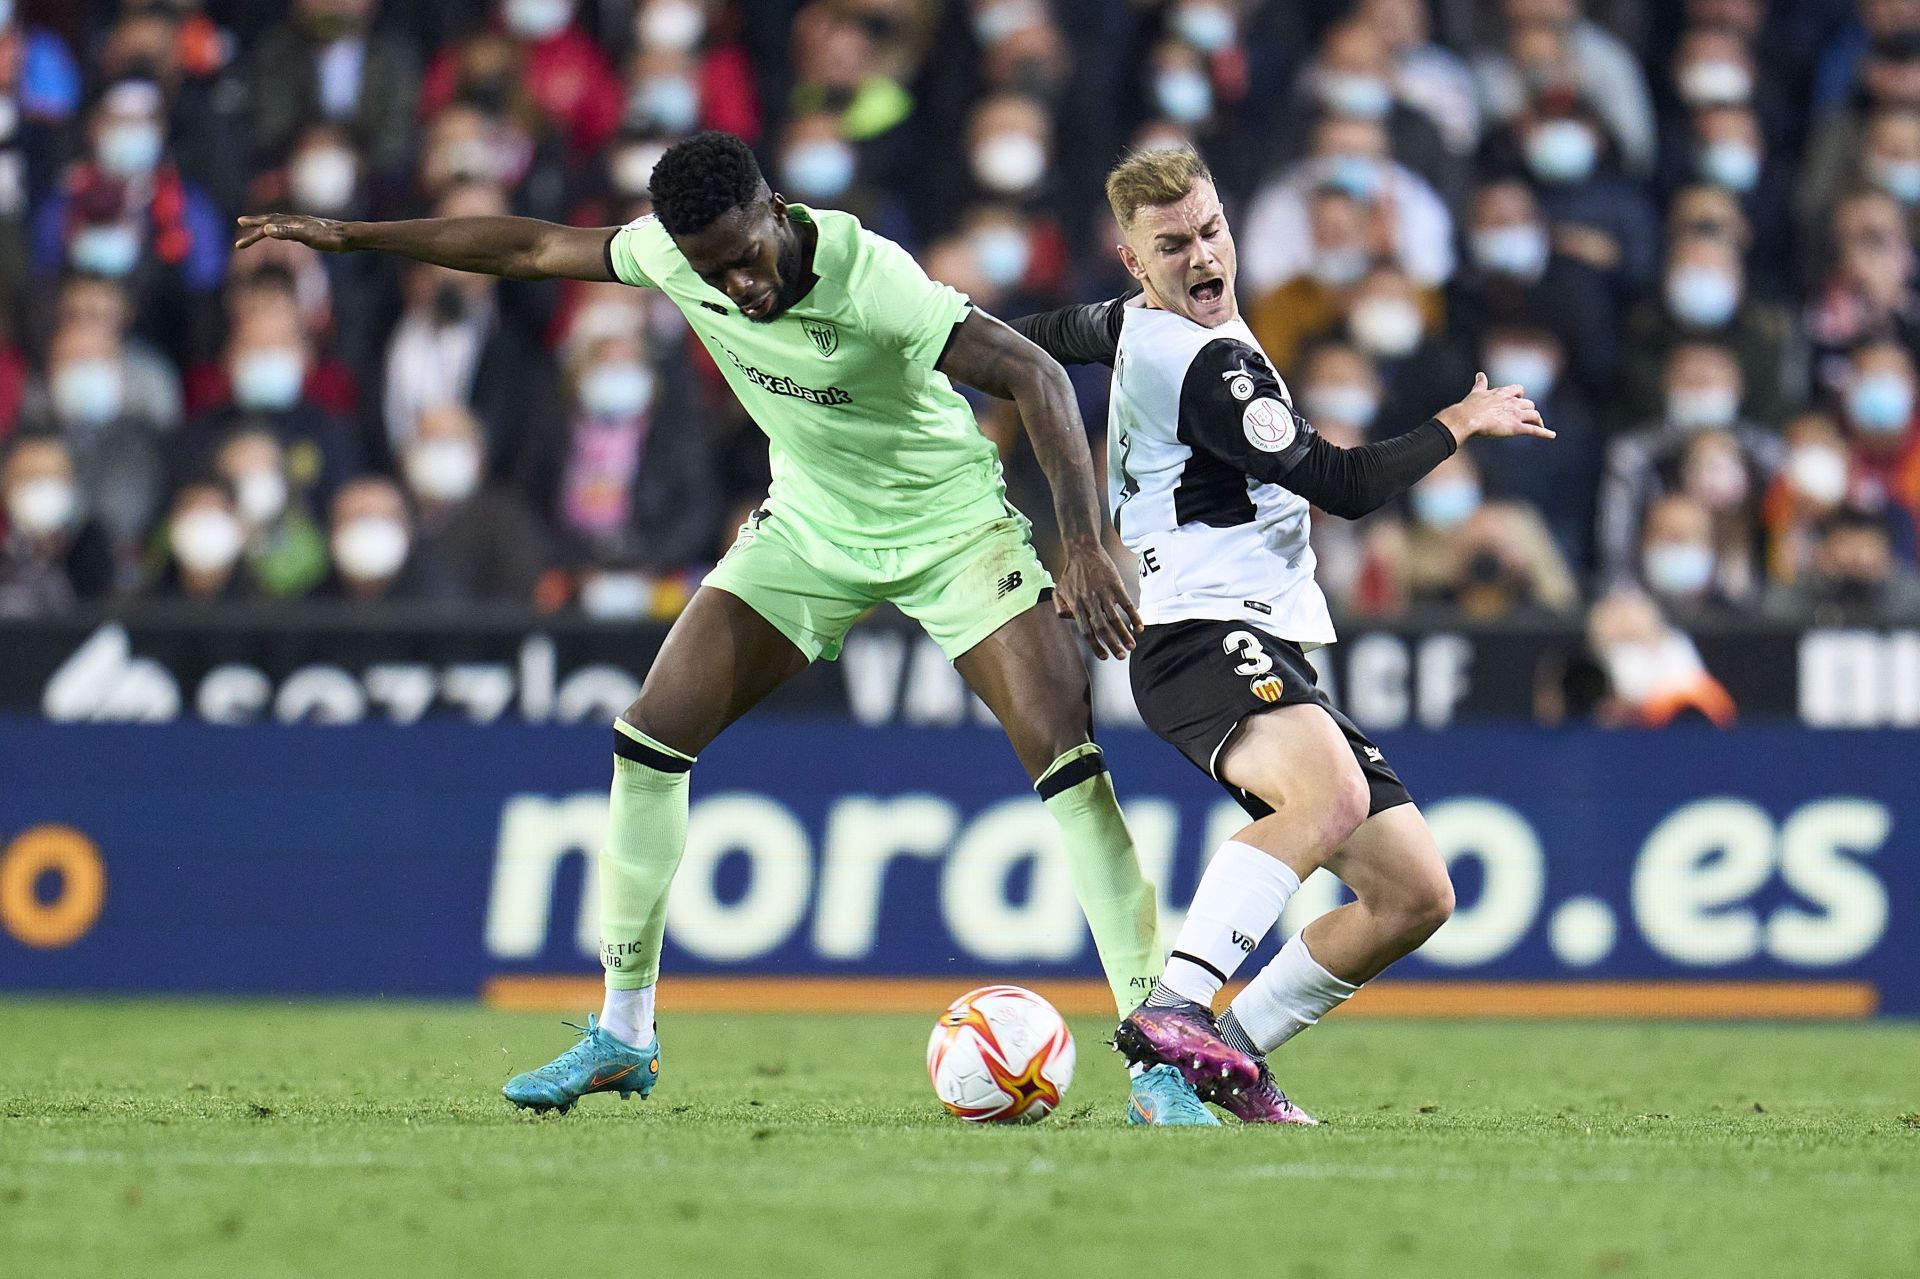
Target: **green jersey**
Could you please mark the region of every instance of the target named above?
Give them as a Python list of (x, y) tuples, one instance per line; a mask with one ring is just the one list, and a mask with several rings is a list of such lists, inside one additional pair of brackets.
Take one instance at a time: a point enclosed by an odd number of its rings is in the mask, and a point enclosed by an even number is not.
[(922, 545), (1007, 516), (998, 451), (981, 433), (969, 404), (934, 367), (970, 305), (965, 295), (929, 279), (905, 249), (866, 230), (848, 213), (789, 205), (789, 216), (814, 224), (818, 233), (812, 268), (818, 280), (799, 302), (770, 322), (750, 321), (727, 296), (701, 280), (654, 216), (643, 217), (616, 232), (608, 249), (612, 269), (623, 284), (660, 289), (676, 303), (747, 411), (770, 441), (772, 507), (839, 545), (869, 548)]

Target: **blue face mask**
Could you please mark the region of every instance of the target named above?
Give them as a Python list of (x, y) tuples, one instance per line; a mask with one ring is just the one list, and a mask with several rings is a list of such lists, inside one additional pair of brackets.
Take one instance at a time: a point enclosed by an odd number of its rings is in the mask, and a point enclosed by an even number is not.
[(1912, 205), (1920, 202), (1920, 163), (1892, 161), (1871, 160), (1868, 165), (1870, 176), (1877, 186), (1903, 204)]
[(289, 409), (299, 400), (305, 374), (304, 361), (298, 350), (275, 348), (247, 352), (236, 359), (232, 370), (233, 392), (236, 403), (242, 408), (277, 413)]
[(629, 100), (627, 116), (630, 123), (652, 124), (669, 133), (683, 133), (693, 128), (698, 119), (699, 105), (698, 89), (688, 78), (677, 76), (649, 78), (637, 86)]
[(1476, 262), (1483, 270), (1531, 281), (1536, 279), (1544, 272), (1550, 253), (1548, 237), (1543, 227), (1530, 224), (1520, 224), (1483, 229), (1473, 235), (1471, 249)]
[(96, 155), (103, 169), (116, 177), (133, 178), (148, 174), (158, 165), (164, 146), (164, 137), (159, 125), (153, 122), (128, 120), (106, 126), (100, 137)]
[(1365, 276), (1371, 264), (1371, 258), (1364, 250), (1351, 248), (1319, 252), (1310, 267), (1312, 278), (1324, 285), (1335, 288), (1342, 288), (1353, 285)]
[(971, 234), (970, 241), (978, 264), (982, 272), (992, 284), (1004, 288), (1017, 284), (1025, 275), (1031, 254), (1028, 237), (1011, 226), (982, 227)]
[(1668, 277), (1665, 293), (1669, 308), (1674, 316), (1684, 323), (1697, 328), (1717, 328), (1730, 321), (1738, 306), (1740, 289), (1738, 280), (1727, 272), (1707, 267), (1684, 267), (1674, 270)]
[(1704, 544), (1692, 542), (1663, 542), (1649, 546), (1644, 553), (1642, 567), (1647, 585), (1657, 593), (1668, 596), (1681, 597), (1696, 595), (1707, 589), (1712, 582), (1715, 564), (1713, 550)]
[(1528, 398), (1539, 400), (1551, 395), (1557, 376), (1554, 358), (1546, 351), (1536, 346), (1500, 346), (1488, 350), (1485, 357), (1485, 369), (1490, 383), (1495, 386), (1520, 385)]
[(1318, 93), (1325, 106), (1337, 115), (1370, 120), (1381, 120), (1391, 111), (1393, 100), (1392, 88), (1383, 81), (1371, 76), (1337, 72), (1328, 72), (1321, 75), (1318, 82)]
[(1340, 154), (1329, 157), (1325, 162), (1325, 183), (1362, 202), (1370, 202), (1378, 192), (1382, 184), (1381, 164), (1373, 158), (1360, 155)]
[(1591, 127), (1578, 120), (1558, 119), (1535, 126), (1525, 142), (1527, 163), (1543, 181), (1558, 183), (1582, 182), (1592, 174), (1598, 158), (1598, 141)]
[(1914, 389), (1906, 380), (1894, 373), (1873, 373), (1860, 378), (1849, 389), (1847, 399), (1849, 417), (1855, 426), (1863, 432), (1883, 436), (1899, 434), (1907, 428), (1913, 413)]
[(127, 275), (138, 262), (142, 246), (139, 232), (132, 226), (117, 223), (84, 226), (75, 233), (69, 245), (69, 257), (73, 266), (81, 272), (115, 278)]
[(581, 379), (579, 395), (582, 408), (590, 415), (606, 419), (622, 419), (637, 415), (649, 405), (653, 392), (653, 374), (643, 365), (631, 363), (600, 364), (587, 371)]
[(833, 199), (843, 194), (851, 184), (855, 169), (855, 159), (851, 148), (840, 142), (823, 139), (796, 144), (787, 155), (782, 167), (786, 184), (794, 194), (813, 199)]
[(1709, 182), (1739, 193), (1749, 192), (1756, 186), (1761, 169), (1761, 160), (1756, 151), (1741, 144), (1720, 142), (1709, 144), (1702, 149), (1699, 156), (1699, 168), (1701, 175)]
[(1176, 12), (1173, 25), (1179, 36), (1204, 52), (1213, 53), (1225, 48), (1235, 37), (1235, 24), (1232, 16), (1224, 7), (1203, 4), (1186, 6)]
[(1166, 71), (1155, 77), (1154, 86), (1155, 99), (1161, 111), (1171, 119), (1184, 124), (1194, 124), (1209, 118), (1213, 109), (1212, 87), (1206, 76), (1189, 68)]
[(1415, 486), (1410, 495), (1414, 512), (1420, 522), (1436, 529), (1446, 530), (1456, 528), (1467, 520), (1480, 505), (1481, 493), (1478, 483), (1469, 479), (1456, 479), (1425, 483)]

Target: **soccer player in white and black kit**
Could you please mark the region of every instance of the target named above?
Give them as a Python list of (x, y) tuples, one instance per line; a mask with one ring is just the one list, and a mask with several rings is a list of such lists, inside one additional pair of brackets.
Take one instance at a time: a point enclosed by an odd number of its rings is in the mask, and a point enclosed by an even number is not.
[[(1348, 450), (1327, 443), (1301, 416), (1236, 307), (1234, 245), (1209, 171), (1190, 149), (1134, 153), (1109, 174), (1106, 192), (1125, 240), (1118, 253), (1141, 289), (1128, 297), (1026, 317), (1013, 326), (1063, 363), (1103, 362), (1114, 368), (1109, 423), (1109, 489), (1116, 530), (1140, 561), (1143, 634), (1130, 662), (1133, 689), (1144, 722), (1235, 796), (1254, 819), (1212, 855), (1158, 987), (1121, 1025), (1115, 1044), (1135, 1062), (1175, 1064), (1202, 1095), (1248, 1122), (1314, 1123), (1275, 1086), (1264, 1058), (1427, 938), (1450, 916), (1454, 898), (1445, 866), (1421, 814), (1378, 748), (1319, 689), (1305, 651), (1336, 639), (1309, 545), (1309, 505), (1354, 519), (1397, 497), (1474, 435), (1553, 437), (1520, 387), (1489, 388), (1482, 374), (1465, 398), (1398, 437)], [(1223, 985), (1274, 924), (1301, 880), (1323, 865), (1341, 878), (1358, 899), (1315, 920), (1258, 973), (1216, 1024), (1210, 1006)]]

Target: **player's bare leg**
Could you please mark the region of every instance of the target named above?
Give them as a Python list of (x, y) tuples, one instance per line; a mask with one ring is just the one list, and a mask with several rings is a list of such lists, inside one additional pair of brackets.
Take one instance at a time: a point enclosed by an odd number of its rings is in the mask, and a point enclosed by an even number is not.
[(590, 1017), (579, 1042), (551, 1064), (511, 1079), (503, 1092), (516, 1106), (566, 1111), (588, 1091), (649, 1094), (659, 1074), (659, 1047), (653, 1024), (653, 998), (663, 934), (666, 893), (683, 851), (687, 825), (689, 774), (698, 753), (723, 730), (808, 663), (804, 653), (746, 603), (725, 591), (702, 587), (668, 634), (638, 698), (616, 721), (614, 770), (607, 842), (600, 861), (602, 960), (606, 973), (606, 999), (598, 1019)]
[[(1072, 634), (1051, 603), (1041, 601), (956, 659), (956, 668), (997, 717), (1046, 806), (1060, 826), (1078, 899), (1088, 921), (1120, 1013), (1125, 1013), (1151, 989), (1162, 966), (1154, 891), (1143, 877), (1099, 749), (1091, 739), (1091, 692), (1085, 665)], [(1136, 1076), (1129, 1113), (1136, 1123), (1208, 1125), (1216, 1122), (1177, 1073), (1165, 1067)]]

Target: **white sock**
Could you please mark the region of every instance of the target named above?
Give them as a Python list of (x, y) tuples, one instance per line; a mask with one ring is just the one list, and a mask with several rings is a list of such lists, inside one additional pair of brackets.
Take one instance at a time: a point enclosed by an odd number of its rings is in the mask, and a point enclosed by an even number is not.
[(1296, 934), (1232, 1002), (1232, 1012), (1262, 1054), (1270, 1053), (1350, 997), (1360, 987), (1337, 978), (1314, 960), (1301, 934)]
[(1161, 988), (1209, 1007), (1222, 986), (1264, 937), (1301, 883), (1295, 872), (1279, 859), (1251, 845), (1231, 840), (1224, 842), (1207, 864), (1160, 981)]
[(655, 1036), (654, 1015), (656, 985), (651, 985), (638, 989), (623, 990), (608, 988), (605, 992), (603, 1007), (599, 1020), (599, 1027), (614, 1038), (630, 1047), (643, 1048), (651, 1044)]

